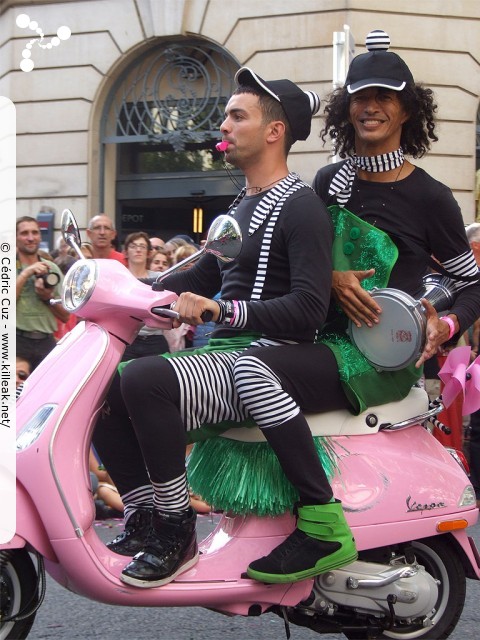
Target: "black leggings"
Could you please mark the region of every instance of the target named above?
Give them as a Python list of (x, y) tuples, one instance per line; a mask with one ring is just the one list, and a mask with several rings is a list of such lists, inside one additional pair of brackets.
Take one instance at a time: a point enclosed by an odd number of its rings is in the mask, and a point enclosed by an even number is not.
[[(180, 476), (184, 469), (186, 438), (185, 429), (180, 412), (180, 389), (176, 374), (167, 359), (157, 356), (142, 358), (130, 363), (124, 370), (120, 381), (117, 373), (107, 397), (107, 407), (98, 422), (94, 436), (94, 444), (102, 460), (122, 495), (150, 482), (164, 483)], [(242, 358), (253, 358), (265, 364), (279, 379), (282, 387), (305, 412), (320, 412), (350, 407), (341, 386), (335, 359), (331, 351), (322, 345), (299, 344), (276, 347), (255, 347), (248, 349), (239, 356), (236, 365), (241, 364)], [(328, 502), (332, 495), (328, 481), (316, 454), (311, 435), (303, 413), (299, 414), (283, 423), (262, 431), (275, 452), (287, 477), (298, 490), (302, 502), (313, 504)]]

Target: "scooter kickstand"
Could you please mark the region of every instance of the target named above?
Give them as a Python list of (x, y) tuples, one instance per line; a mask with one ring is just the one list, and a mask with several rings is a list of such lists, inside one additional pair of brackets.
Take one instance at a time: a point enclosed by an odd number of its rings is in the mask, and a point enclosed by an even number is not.
[(287, 615), (287, 610), (285, 606), (281, 606), (282, 617), (283, 617), (285, 629), (286, 636), (287, 640), (290, 640), (291, 636), (290, 628), (290, 624)]

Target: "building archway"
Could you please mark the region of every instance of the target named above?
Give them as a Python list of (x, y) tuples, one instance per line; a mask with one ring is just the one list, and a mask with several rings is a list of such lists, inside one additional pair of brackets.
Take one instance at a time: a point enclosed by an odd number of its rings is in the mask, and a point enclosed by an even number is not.
[[(136, 56), (123, 70), (113, 84), (105, 101), (100, 123), (100, 167), (99, 194), (100, 210), (105, 210), (107, 186), (114, 182), (114, 207), (117, 229), (121, 240), (132, 231), (143, 230), (152, 235), (168, 238), (178, 233), (187, 233), (198, 240), (213, 218), (227, 209), (238, 189), (227, 176), (223, 167), (223, 156), (215, 150), (226, 104), (234, 89), (234, 75), (239, 66), (238, 62), (218, 45), (198, 39), (181, 39), (174, 41), (161, 41)], [(203, 226), (194, 228), (194, 209), (203, 211)]]

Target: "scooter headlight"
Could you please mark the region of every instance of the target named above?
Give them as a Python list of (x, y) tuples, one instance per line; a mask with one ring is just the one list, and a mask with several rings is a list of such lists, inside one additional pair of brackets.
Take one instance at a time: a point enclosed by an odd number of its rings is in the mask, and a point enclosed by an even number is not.
[(70, 312), (76, 312), (86, 303), (92, 294), (96, 284), (97, 276), (97, 265), (95, 260), (80, 260), (74, 263), (65, 276), (63, 284), (62, 297), (63, 307)]

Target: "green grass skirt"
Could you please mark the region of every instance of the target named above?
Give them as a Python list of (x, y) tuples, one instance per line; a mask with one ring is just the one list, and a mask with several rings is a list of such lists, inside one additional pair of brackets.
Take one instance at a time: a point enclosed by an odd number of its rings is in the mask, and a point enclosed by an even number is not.
[[(188, 462), (188, 481), (193, 492), (198, 495), (215, 509), (238, 514), (254, 514), (260, 516), (275, 516), (292, 510), (294, 504), (299, 498), (297, 492), (284, 475), (276, 456), (267, 442), (252, 443), (242, 442), (221, 437), (216, 437), (195, 444)], [(337, 469), (337, 456), (329, 439), (324, 437), (315, 437), (314, 442), (329, 481)]]

